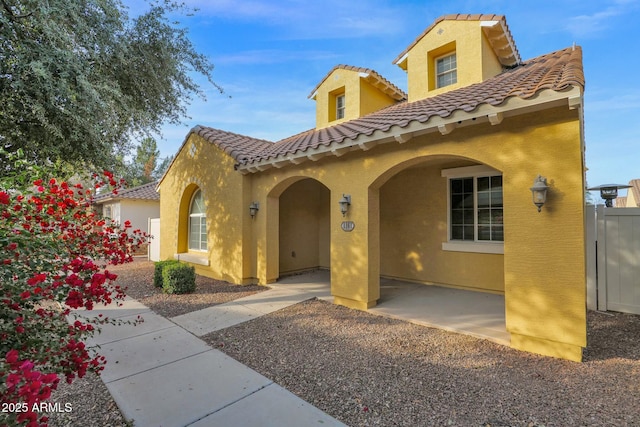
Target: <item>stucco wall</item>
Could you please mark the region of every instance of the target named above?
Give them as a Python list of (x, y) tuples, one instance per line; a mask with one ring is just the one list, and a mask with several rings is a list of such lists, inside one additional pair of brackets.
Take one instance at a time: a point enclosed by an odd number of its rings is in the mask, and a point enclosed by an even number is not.
[(279, 247), (280, 275), (302, 270), (314, 269), (320, 267), (329, 268), (329, 257), (330, 253), (329, 240), (329, 190), (316, 181), (308, 179), (293, 183), (280, 197), (279, 240)]
[(444, 169), (469, 165), (469, 162), (451, 159), (436, 159), (400, 172), (387, 181), (380, 189), (380, 274), (388, 277), (496, 292), (504, 292), (504, 265), (503, 254), (467, 253), (442, 250), (442, 243), (448, 240), (447, 207), (447, 179), (441, 176), (440, 171)]
[(139, 229), (143, 231), (148, 231), (148, 218), (158, 218), (160, 214), (160, 206), (159, 201), (137, 200), (120, 200), (120, 212), (122, 223), (126, 220), (131, 221), (132, 229)]
[[(485, 38), (478, 21), (462, 21), (446, 20), (441, 22), (422, 38), (408, 53), (407, 65), (409, 101), (413, 101), (445, 92), (457, 88), (480, 82), (489, 77), (498, 74), (501, 70), (499, 63)], [(435, 89), (434, 64), (435, 58), (455, 51), (457, 55), (457, 83), (440, 89)]]
[[(335, 69), (318, 88), (315, 99), (316, 105), (316, 128), (320, 129), (360, 117), (395, 103), (396, 101), (379, 90), (364, 80), (358, 71), (342, 69)], [(331, 95), (343, 91), (345, 96), (345, 118), (335, 120), (335, 99)]]
[[(161, 259), (172, 259), (176, 253), (187, 253), (208, 262), (209, 266), (197, 265), (198, 273), (237, 283), (246, 283), (251, 281), (250, 252), (248, 245), (251, 229), (251, 219), (248, 208), (251, 201), (247, 183), (250, 178), (234, 171), (234, 160), (214, 145), (193, 133), (177, 156), (172, 166), (160, 185), (162, 238), (160, 248)], [(187, 237), (189, 207), (192, 195), (198, 188), (202, 191), (207, 211), (208, 250), (203, 252), (188, 250)], [(190, 155), (192, 143), (194, 156)]]

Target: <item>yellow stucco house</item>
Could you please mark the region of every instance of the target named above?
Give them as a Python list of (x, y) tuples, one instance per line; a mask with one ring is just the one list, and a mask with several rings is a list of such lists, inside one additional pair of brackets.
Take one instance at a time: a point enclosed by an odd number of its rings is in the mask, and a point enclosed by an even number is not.
[[(407, 94), (371, 69), (340, 65), (331, 70), (310, 94), (317, 107), (316, 128), (273, 143), (199, 125), (190, 131), (160, 185), (162, 226), (161, 259), (176, 258), (195, 264), (198, 273), (234, 282), (267, 284), (288, 273), (317, 268), (330, 269), (332, 293), (337, 304), (364, 310), (375, 305), (380, 295), (380, 276), (505, 295), (506, 323), (513, 348), (579, 361), (586, 343), (584, 208), (585, 186), (583, 127), (583, 101), (584, 81), (581, 49), (575, 46), (522, 61), (503, 15), (449, 15), (437, 19), (393, 61), (408, 74)], [(547, 178), (547, 199), (540, 212), (532, 202), (532, 185), (539, 174)]]

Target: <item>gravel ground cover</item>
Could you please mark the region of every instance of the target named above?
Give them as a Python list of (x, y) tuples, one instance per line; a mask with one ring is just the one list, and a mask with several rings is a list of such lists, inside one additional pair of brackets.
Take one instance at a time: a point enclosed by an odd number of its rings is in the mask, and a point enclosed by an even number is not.
[(139, 301), (158, 314), (168, 318), (205, 308), (214, 305), (220, 304), (267, 290), (265, 286), (253, 285), (242, 286), (198, 275), (196, 277), (196, 291), (190, 294), (172, 295), (163, 293), (162, 288), (153, 287), (154, 264), (145, 259), (137, 259), (132, 263), (116, 266), (111, 268), (118, 276), (117, 282), (120, 286), (127, 287), (127, 295)]
[(476, 426), (495, 427), (518, 426), (640, 426), (640, 318), (633, 315), (589, 313), (589, 348), (585, 351), (585, 363), (577, 363), (524, 353), (487, 341), (360, 312), (314, 299), (255, 320), (207, 335), (206, 341), (350, 426)]
[[(590, 312), (588, 316), (588, 344), (582, 364), (523, 353), (483, 340), (373, 315), (316, 300), (311, 300), (203, 337), (208, 343), (261, 373), (349, 426), (480, 426), (484, 427), (619, 426), (640, 426), (640, 316)], [(50, 426), (127, 426), (101, 381), (93, 376), (61, 387), (53, 394), (52, 402), (72, 403), (72, 413), (52, 414)], [(132, 296), (151, 306), (153, 300), (170, 317), (184, 312), (186, 302), (153, 293), (151, 262), (118, 267), (120, 285), (128, 284)], [(191, 305), (202, 308), (196, 300), (212, 298), (211, 291), (192, 296)]]

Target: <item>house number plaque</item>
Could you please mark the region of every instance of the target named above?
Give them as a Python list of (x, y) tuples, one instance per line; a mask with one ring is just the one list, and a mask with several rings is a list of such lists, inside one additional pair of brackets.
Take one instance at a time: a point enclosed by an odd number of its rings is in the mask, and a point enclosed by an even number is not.
[(355, 227), (355, 223), (352, 221), (344, 221), (341, 223), (341, 227), (343, 231), (347, 232), (351, 232)]

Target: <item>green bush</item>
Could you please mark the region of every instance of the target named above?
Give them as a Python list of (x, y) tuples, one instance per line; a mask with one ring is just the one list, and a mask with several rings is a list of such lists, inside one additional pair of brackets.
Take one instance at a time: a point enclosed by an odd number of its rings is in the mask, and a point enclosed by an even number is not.
[(167, 260), (155, 262), (154, 267), (155, 265), (154, 272), (154, 277), (153, 282), (154, 286), (159, 288), (163, 286), (163, 271), (166, 266), (171, 265), (178, 264), (180, 261), (171, 259), (172, 260)]
[(179, 263), (177, 264), (172, 264), (165, 267), (162, 274), (163, 276), (163, 292), (170, 294), (181, 294), (195, 292), (195, 268), (184, 263)]

